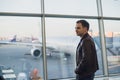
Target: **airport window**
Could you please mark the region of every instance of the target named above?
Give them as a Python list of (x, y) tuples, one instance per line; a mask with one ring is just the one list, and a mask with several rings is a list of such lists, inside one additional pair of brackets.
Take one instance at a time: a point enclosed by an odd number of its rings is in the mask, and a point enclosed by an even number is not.
[[(95, 76), (111, 76), (112, 74), (116, 75), (116, 74), (120, 73), (120, 37), (120, 28), (119, 30), (120, 22), (120, 9), (119, 11), (120, 4), (120, 0), (64, 0), (0, 0), (0, 80), (2, 75), (3, 78), (11, 78), (12, 80), (16, 80), (17, 77), (18, 79), (17, 80), (21, 80), (22, 78), (30, 80), (30, 78), (35, 77), (34, 73), (35, 74), (37, 73), (38, 77), (42, 77), (44, 80), (51, 79), (58, 79), (75, 78), (75, 72), (74, 74), (75, 64), (75, 59), (76, 55), (75, 53), (77, 44), (79, 43), (80, 37), (76, 36), (75, 29), (75, 24), (78, 19), (86, 19), (90, 24), (89, 34), (93, 37), (95, 42), (97, 53), (99, 64), (99, 69), (96, 73)], [(104, 48), (104, 43), (106, 43), (106, 48)], [(108, 61), (108, 65), (106, 64)]]
[(109, 73), (112, 74), (116, 73), (120, 73), (120, 65), (119, 67), (120, 63), (120, 31), (119, 27), (120, 25), (120, 21), (110, 20), (104, 20), (105, 25), (105, 29), (106, 43), (107, 56), (108, 64)]
[(86, 0), (45, 0), (45, 13), (50, 14), (60, 14), (75, 15), (83, 15), (96, 16), (97, 15), (97, 11), (96, 0), (90, 0), (92, 1)]
[(12, 12), (25, 13), (41, 13), (41, 8), (40, 4), (41, 4), (40, 0), (0, 0), (0, 12)]
[(102, 6), (103, 11), (103, 15), (109, 17), (120, 17), (120, 9), (119, 11), (120, 7), (120, 0), (102, 0), (102, 2), (103, 8)]
[[(38, 75), (39, 76), (43, 77), (43, 70), (42, 53), (41, 49), (42, 45), (41, 38), (39, 38), (41, 35), (41, 25), (40, 18), (28, 17), (17, 17), (5, 16), (1, 16), (0, 19), (0, 53), (0, 78), (1, 76), (4, 77), (6, 79), (10, 78), (12, 79), (9, 80), (13, 80), (12, 77), (15, 80), (21, 80), (24, 76), (24, 80), (29, 79), (32, 77), (33, 71), (37, 71)], [(1, 75), (2, 73), (3, 75), (3, 76)], [(17, 78), (21, 78), (19, 79)]]
[[(75, 53), (78, 42), (79, 44), (80, 37), (76, 36), (75, 29), (75, 24), (77, 20), (78, 19), (72, 19), (56, 18), (46, 18), (46, 42), (47, 50), (46, 48), (47, 53), (48, 71), (48, 79), (52, 79), (67, 78), (74, 78), (75, 76), (74, 70), (75, 68), (75, 59), (76, 53)], [(96, 45), (97, 53), (99, 61), (99, 65), (100, 69), (96, 72), (96, 75), (103, 75), (103, 68), (101, 54), (101, 48), (99, 32), (97, 20), (92, 20), (88, 19), (89, 23), (90, 21), (91, 27), (91, 28), (89, 32), (93, 37), (95, 41)], [(51, 70), (52, 67), (55, 70)], [(50, 47), (51, 45), (51, 49)]]

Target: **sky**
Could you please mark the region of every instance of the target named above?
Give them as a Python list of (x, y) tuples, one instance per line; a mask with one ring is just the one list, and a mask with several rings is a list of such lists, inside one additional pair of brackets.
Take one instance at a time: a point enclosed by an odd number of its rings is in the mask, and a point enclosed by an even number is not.
[[(7, 36), (7, 37), (16, 35), (19, 36), (25, 37), (26, 36), (30, 37), (32, 36), (37, 37), (41, 36), (41, 20), (40, 18), (26, 17), (1, 17), (0, 20), (1, 21), (0, 26), (1, 27), (0, 32), (0, 36)], [(75, 31), (76, 21), (79, 19), (70, 19), (64, 18), (66, 19), (62, 18), (46, 18), (45, 21), (46, 21), (45, 26), (46, 30), (46, 34), (48, 37), (51, 36), (74, 36), (76, 35)], [(88, 20), (90, 24), (91, 29), (94, 31), (98, 32), (98, 27), (97, 20)]]
[[(14, 17), (0, 16), (0, 36), (7, 36), (7, 37), (15, 35), (22, 36), (34, 36), (38, 37), (41, 36), (41, 20), (40, 18), (26, 17)], [(78, 15), (82, 15), (97, 16), (97, 13), (96, 0), (90, 0), (92, 1), (86, 0), (45, 0), (45, 12), (51, 14), (59, 14)], [(57, 18), (47, 18), (45, 19), (46, 23), (45, 22), (46, 30), (46, 35), (49, 36), (66, 36), (64, 35), (72, 36), (70, 35), (74, 36), (75, 35), (75, 31), (74, 26), (75, 28), (75, 22), (79, 19), (75, 19)], [(0, 0), (0, 12), (12, 12), (33, 13), (40, 13), (41, 11), (40, 0)], [(120, 17), (120, 0), (102, 0), (103, 10), (103, 12), (105, 16), (109, 16)], [(105, 20), (104, 24), (105, 28), (105, 32), (106, 31), (120, 32), (119, 30), (120, 25), (120, 21)], [(94, 32), (98, 32), (99, 31), (98, 26), (98, 21), (96, 20), (87, 20), (90, 22), (91, 28)], [(68, 3), (70, 4), (67, 4)]]
[(20, 37), (21, 36), (25, 37), (26, 36), (30, 37), (31, 36), (35, 36), (36, 37), (37, 36), (38, 37), (40, 33), (41, 28), (40, 27), (41, 24), (40, 23), (41, 19), (39, 18), (25, 17), (1, 17), (0, 20), (1, 21), (0, 24), (0, 29), (1, 27), (0, 32), (0, 36), (4, 36), (8, 37), (11, 36), (9, 37), (16, 35)]

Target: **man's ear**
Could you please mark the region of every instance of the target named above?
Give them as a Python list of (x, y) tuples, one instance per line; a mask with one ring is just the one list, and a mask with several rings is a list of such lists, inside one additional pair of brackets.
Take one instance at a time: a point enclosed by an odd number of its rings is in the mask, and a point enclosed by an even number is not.
[(84, 30), (88, 31), (86, 26), (85, 28), (84, 26)]

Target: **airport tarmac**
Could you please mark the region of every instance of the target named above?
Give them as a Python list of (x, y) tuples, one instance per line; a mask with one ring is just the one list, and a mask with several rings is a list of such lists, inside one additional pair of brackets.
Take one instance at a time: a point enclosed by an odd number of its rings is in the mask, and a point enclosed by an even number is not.
[[(29, 78), (30, 76), (30, 74), (33, 69), (36, 68), (39, 70), (39, 74), (42, 78), (43, 76), (43, 64), (42, 55), (41, 57), (37, 59), (31, 56), (32, 55), (27, 55), (25, 54), (29, 54), (31, 49), (31, 46), (27, 46), (11, 45), (0, 45), (0, 67), (1, 65), (6, 67), (7, 68), (11, 68), (13, 69), (15, 74), (16, 74), (16, 76), (21, 72), (25, 72)], [(47, 56), (47, 65), (48, 79), (57, 79), (61, 78), (59, 79), (66, 78), (75, 78), (74, 70), (75, 68), (75, 57), (74, 55), (65, 57), (64, 54), (60, 53), (60, 54), (57, 53), (56, 55), (55, 53), (50, 55), (48, 53)], [(103, 70), (101, 65), (100, 65), (101, 67), (99, 68), (101, 69), (96, 72), (96, 75), (102, 75), (103, 73), (102, 69)], [(119, 66), (114, 69), (110, 68), (113, 69), (110, 71), (116, 70), (114, 71), (119, 70), (120, 70), (120, 67)], [(99, 63), (102, 64), (102, 62)]]

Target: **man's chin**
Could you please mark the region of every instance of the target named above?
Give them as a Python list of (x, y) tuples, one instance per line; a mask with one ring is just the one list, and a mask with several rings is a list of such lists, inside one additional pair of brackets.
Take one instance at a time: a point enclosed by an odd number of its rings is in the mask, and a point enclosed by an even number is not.
[(81, 35), (77, 34), (75, 35), (79, 36)]
[(81, 35), (77, 34), (76, 35), (81, 37)]

